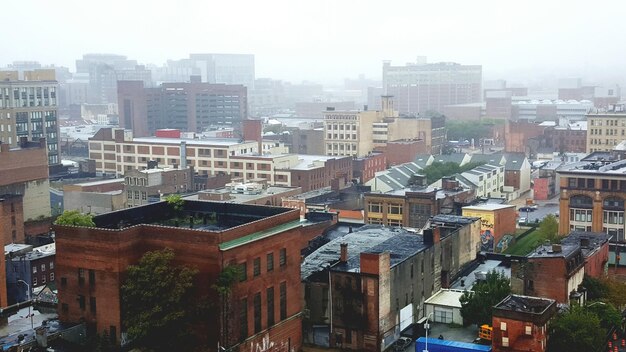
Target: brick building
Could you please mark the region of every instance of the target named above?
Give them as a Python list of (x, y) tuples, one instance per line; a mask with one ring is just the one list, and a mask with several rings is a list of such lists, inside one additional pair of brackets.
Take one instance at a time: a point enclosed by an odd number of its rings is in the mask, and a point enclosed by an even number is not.
[(492, 342), (492, 352), (518, 352), (527, 351), (542, 352), (546, 351), (548, 332), (548, 323), (558, 312), (556, 300), (543, 298), (518, 295), (513, 294), (508, 296), (496, 305), (493, 310), (492, 327), (493, 325)]
[(424, 314), (422, 307), (424, 300), (449, 283), (475, 256), (478, 250), (478, 218), (449, 217), (439, 219), (444, 225), (425, 230), (423, 236), (400, 228), (367, 225), (327, 243), (305, 258), (302, 265), (302, 278), (305, 286), (306, 318), (304, 324), (305, 339), (311, 343), (328, 347), (364, 351), (383, 351), (399, 338), (401, 327), (418, 321)]
[(582, 281), (585, 274), (595, 277), (602, 275), (608, 262), (609, 244), (609, 236), (602, 233), (580, 232), (574, 232), (569, 236), (563, 239), (561, 244), (549, 245), (542, 245), (528, 255), (525, 260), (513, 262), (511, 269), (511, 284), (512, 292), (519, 294), (550, 298), (560, 303), (568, 304), (572, 302), (585, 303), (585, 297), (581, 290)]
[(544, 133), (545, 126), (541, 126), (530, 122), (517, 122), (506, 120), (504, 135), (505, 139), (505, 152), (521, 152), (528, 155), (530, 152), (530, 147), (528, 144), (529, 140), (543, 135)]
[(172, 194), (187, 193), (193, 191), (193, 181), (194, 171), (192, 167), (170, 168), (165, 169), (155, 168), (151, 168), (144, 170), (133, 170), (127, 171), (124, 175), (124, 196), (127, 207), (142, 205), (161, 200), (161, 196), (166, 196)]
[(575, 230), (580, 231), (605, 232), (612, 236), (614, 241), (621, 242), (625, 240), (624, 233), (625, 226), (624, 217), (624, 193), (626, 189), (626, 161), (622, 158), (615, 154), (603, 152), (595, 152), (582, 159), (580, 162), (563, 165), (557, 171), (560, 181), (559, 211), (561, 215), (559, 219), (559, 234), (563, 235)]
[(352, 162), (353, 166), (353, 177), (361, 183), (365, 183), (374, 178), (376, 173), (382, 171), (386, 170), (387, 166), (387, 154), (374, 152), (364, 157), (360, 158), (354, 158)]
[(425, 141), (420, 139), (413, 139), (411, 140), (401, 140), (389, 141), (383, 149), (386, 155), (387, 160), (387, 164), (389, 167), (414, 161), (419, 154), (430, 154), (430, 149), (426, 145)]
[[(29, 297), (28, 289), (35, 292), (39, 292), (38, 288), (42, 287), (55, 281), (55, 254), (54, 250), (48, 251), (33, 249), (32, 251), (14, 256), (9, 256), (6, 261), (6, 271), (7, 297), (10, 304), (26, 301)], [(31, 286), (27, 288), (16, 280), (23, 280)]]
[[(45, 139), (41, 138), (38, 142), (28, 142), (25, 138), (21, 138), (17, 148), (11, 148), (8, 144), (0, 143), (0, 195), (22, 195), (23, 222), (41, 218), (49, 218), (51, 213), (49, 191), (47, 150)], [(18, 231), (14, 242), (24, 242), (24, 233)]]
[(500, 243), (505, 234), (514, 235), (516, 232), (516, 209), (515, 205), (501, 204), (483, 204), (474, 206), (467, 206), (462, 208), (462, 216), (481, 217), (481, 239), (482, 245), (481, 250), (486, 251), (502, 251), (507, 248)]
[(587, 150), (586, 146), (587, 140), (587, 131), (586, 127), (577, 126), (547, 128), (544, 132), (544, 138), (546, 145), (552, 147), (556, 152), (563, 153), (585, 153)]
[[(97, 227), (55, 226), (57, 252), (56, 275), (59, 280), (59, 319), (64, 322), (85, 321), (93, 332), (107, 330), (117, 341), (125, 333), (120, 314), (120, 290), (127, 267), (137, 262), (146, 251), (168, 248), (174, 249), (176, 263), (199, 269), (195, 282), (198, 297), (206, 296), (211, 301), (217, 302), (217, 294), (212, 287), (219, 274), (227, 265), (239, 265), (245, 273), (245, 277), (231, 289), (232, 311), (228, 312), (229, 325), (224, 327), (232, 332), (228, 341), (219, 336), (220, 324), (198, 327), (208, 346), (220, 345), (245, 351), (256, 351), (264, 342), (287, 347), (287, 350), (299, 350), (301, 345), (301, 320), (300, 251), (307, 242), (333, 223), (331, 214), (324, 215), (320, 221), (301, 222), (299, 211), (283, 208), (200, 201), (185, 201), (180, 218), (194, 217), (203, 220), (193, 228), (173, 227), (173, 209), (165, 202), (161, 202), (97, 216), (93, 219)], [(217, 316), (220, 307), (214, 307), (211, 316)]]

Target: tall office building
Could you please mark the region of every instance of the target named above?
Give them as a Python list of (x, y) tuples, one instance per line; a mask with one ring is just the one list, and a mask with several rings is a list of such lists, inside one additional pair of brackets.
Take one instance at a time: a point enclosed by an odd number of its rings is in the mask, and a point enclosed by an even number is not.
[(204, 53), (198, 53), (196, 54), (190, 54), (190, 59), (194, 61), (196, 66), (200, 69), (203, 82), (214, 83), (237, 84), (241, 84), (245, 86), (249, 89), (253, 89), (255, 81), (255, 66), (254, 55), (248, 54), (226, 54)]
[(143, 82), (147, 86), (151, 84), (151, 71), (143, 66), (138, 64), (136, 60), (128, 60), (126, 56), (109, 54), (85, 54), (82, 59), (76, 60), (76, 70), (77, 76), (87, 76), (89, 84), (85, 103), (98, 104), (102, 104), (113, 103), (117, 101), (116, 94), (117, 93), (116, 82), (122, 80), (138, 80)]
[(24, 79), (20, 81), (17, 71), (4, 71), (0, 73), (0, 142), (8, 144), (14, 147), (18, 146), (20, 137), (25, 137), (29, 140), (36, 140), (45, 136), (48, 150), (48, 165), (60, 164), (59, 153), (59, 140), (58, 136), (59, 130), (57, 122), (57, 94), (58, 84), (55, 78), (55, 71), (51, 69), (41, 69), (43, 70), (23, 71)]
[(482, 65), (462, 65), (457, 63), (445, 62), (429, 64), (424, 62), (418, 63), (411, 63), (404, 66), (392, 66), (389, 60), (383, 63), (383, 86), (386, 95), (394, 95), (396, 102), (396, 107), (401, 114), (413, 114), (422, 113), (430, 110), (442, 112), (445, 105), (473, 103), (481, 101)]
[(142, 81), (118, 81), (118, 102), (120, 127), (133, 130), (135, 137), (142, 137), (154, 135), (155, 131), (159, 129), (172, 128), (190, 132), (198, 132), (217, 127), (231, 127), (239, 130), (241, 121), (247, 118), (247, 88), (241, 85), (214, 84), (197, 82), (183, 83), (165, 83), (155, 88), (145, 88)]

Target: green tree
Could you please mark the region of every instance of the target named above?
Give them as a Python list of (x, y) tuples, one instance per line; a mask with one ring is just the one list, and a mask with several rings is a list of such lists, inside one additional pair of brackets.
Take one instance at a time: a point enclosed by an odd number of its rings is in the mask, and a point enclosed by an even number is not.
[(94, 227), (96, 226), (93, 220), (93, 216), (90, 214), (84, 214), (76, 210), (66, 210), (62, 214), (58, 216), (54, 223), (56, 225), (67, 225), (87, 227)]
[(430, 184), (446, 176), (450, 176), (455, 174), (464, 172), (484, 164), (484, 162), (471, 162), (460, 167), (456, 162), (433, 162), (431, 165), (427, 166), (422, 170), (422, 174), (426, 176), (427, 183)]
[(168, 195), (165, 199), (166, 201), (172, 208), (177, 214), (181, 212), (183, 212), (182, 211), (184, 207), (184, 200), (181, 195), (177, 194), (170, 194), (172, 195)]
[(127, 277), (121, 288), (123, 323), (130, 338), (137, 347), (145, 348), (152, 351), (164, 351), (183, 350), (193, 342), (190, 328), (195, 320), (193, 296), (194, 286), (193, 280), (198, 270), (182, 266), (173, 265), (174, 253), (170, 248), (158, 251), (148, 252), (140, 259), (139, 264), (129, 266), (127, 270)]
[(618, 327), (621, 325), (622, 317), (621, 313), (610, 303), (599, 301), (589, 302), (585, 307), (586, 310), (596, 315), (599, 319), (601, 328), (608, 332), (614, 326)]
[(486, 274), (486, 280), (477, 283), (473, 286), (472, 291), (468, 291), (464, 292), (460, 299), (461, 305), (461, 314), (465, 322), (473, 323), (478, 325), (487, 324), (491, 325), (492, 321), (493, 306), (500, 302), (511, 293), (510, 281), (504, 273), (494, 270)]
[(239, 266), (232, 265), (224, 268), (219, 274), (216, 283), (212, 286), (218, 294), (220, 301), (220, 307), (219, 312), (221, 324), (220, 339), (224, 345), (229, 346), (232, 339), (231, 336), (231, 319), (228, 319), (233, 316), (232, 308), (231, 295), (232, 289), (235, 284), (240, 281), (244, 274), (242, 270)]
[(543, 218), (539, 225), (538, 229), (540, 236), (548, 240), (552, 243), (560, 243), (560, 238), (558, 235), (558, 229), (559, 225), (555, 215), (549, 214)]
[(547, 347), (549, 352), (559, 352), (563, 351), (574, 352), (582, 352), (595, 351), (600, 346), (607, 331), (602, 329), (600, 320), (594, 312), (579, 306), (571, 306), (569, 311), (558, 315), (550, 324), (549, 329), (549, 338)]
[(608, 293), (609, 289), (605, 281), (592, 277), (585, 275), (582, 282), (582, 286), (587, 289), (587, 300), (594, 301), (604, 299), (608, 297)]

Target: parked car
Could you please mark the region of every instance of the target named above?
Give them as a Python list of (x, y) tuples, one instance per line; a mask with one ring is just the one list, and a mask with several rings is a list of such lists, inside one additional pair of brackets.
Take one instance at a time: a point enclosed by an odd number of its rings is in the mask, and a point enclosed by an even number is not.
[(412, 339), (405, 337), (400, 337), (393, 345), (393, 350), (396, 352), (402, 352), (407, 348), (409, 347), (412, 342)]
[(526, 206), (524, 207), (520, 207), (518, 210), (518, 211), (523, 212), (532, 212), (536, 210), (537, 209), (531, 206)]
[(527, 224), (528, 220), (529, 219), (525, 217), (521, 217), (520, 219), (519, 217), (518, 224), (523, 225)]

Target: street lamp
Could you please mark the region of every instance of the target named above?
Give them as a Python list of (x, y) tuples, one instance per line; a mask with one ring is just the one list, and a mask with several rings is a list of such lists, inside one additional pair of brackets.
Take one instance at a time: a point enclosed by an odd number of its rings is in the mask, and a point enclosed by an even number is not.
[(426, 336), (425, 345), (425, 349), (422, 351), (424, 352), (428, 352), (428, 333), (429, 325), (428, 321), (429, 319), (433, 314), (432, 312), (427, 315), (425, 325), (424, 323), (425, 333), (425, 338)]
[(34, 328), (33, 317), (31, 314), (31, 309), (32, 301), (31, 296), (30, 285), (26, 282), (23, 280), (19, 279), (17, 280), (18, 284), (20, 282), (27, 286), (27, 292), (29, 303), (29, 309), (28, 314), (30, 318), (31, 324), (31, 330), (35, 329)]

